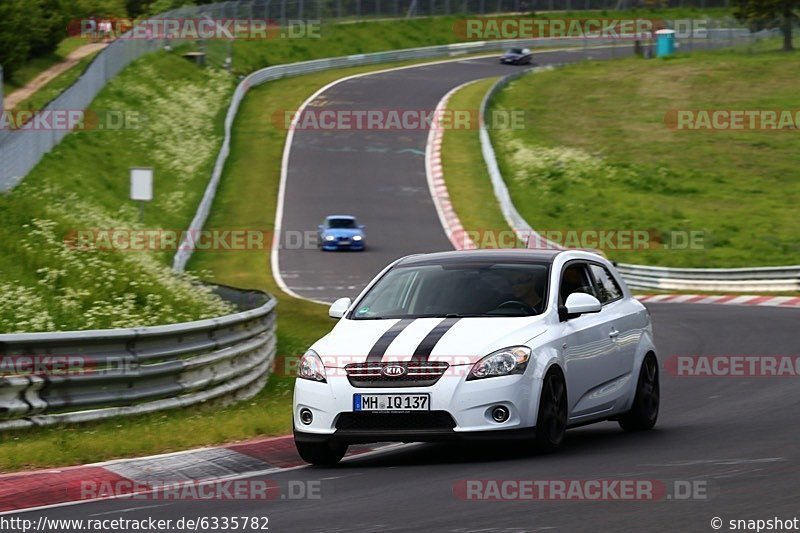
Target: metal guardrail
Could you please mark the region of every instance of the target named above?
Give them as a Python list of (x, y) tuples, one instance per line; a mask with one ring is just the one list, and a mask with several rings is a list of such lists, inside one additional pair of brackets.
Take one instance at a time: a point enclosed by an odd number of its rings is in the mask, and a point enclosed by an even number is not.
[(38, 426), (100, 420), (115, 416), (132, 415), (197, 404), (213, 400), (235, 401), (254, 396), (265, 384), (274, 360), (276, 348), (275, 298), (256, 291), (244, 292), (222, 287), (222, 292), (235, 293), (242, 304), (252, 308), (227, 316), (179, 324), (138, 328), (50, 333), (0, 334), (0, 431)]
[[(674, 291), (684, 290), (699, 291), (722, 291), (743, 292), (747, 291), (770, 292), (787, 292), (800, 291), (800, 266), (749, 268), (678, 268), (660, 267), (630, 264), (618, 264), (617, 268), (629, 287), (634, 289)], [(506, 222), (518, 235), (521, 241), (525, 242), (534, 236), (539, 244), (560, 248), (558, 244), (548, 240), (538, 234), (517, 210), (498, 166), (496, 156), (486, 124), (486, 110), (493, 97), (512, 81), (531, 72), (527, 71), (513, 74), (500, 79), (494, 84), (483, 98), (480, 109), (481, 124), (479, 133), (483, 158), (488, 170), (495, 194)], [(548, 70), (544, 68), (533, 71)]]
[[(183, 271), (194, 250), (193, 235), (197, 235), (204, 225), (208, 217), (230, 149), (232, 126), (241, 103), (250, 88), (281, 78), (306, 74), (332, 69), (409, 60), (454, 56), (483, 52), (493, 52), (505, 49), (511, 46), (578, 46), (584, 44), (585, 39), (563, 38), (547, 39), (505, 40), (470, 42), (376, 53), (354, 55), (279, 65), (258, 70), (241, 81), (234, 92), (224, 123), (224, 139), (213, 170), (212, 175), (195, 215), (173, 260), (173, 270), (177, 272)], [(617, 41), (614, 39), (594, 39), (599, 43)]]
[(628, 264), (618, 264), (617, 268), (630, 287), (640, 289), (669, 291), (682, 290), (749, 292), (789, 292), (800, 291), (800, 266), (749, 268), (732, 268), (728, 269), (716, 268), (680, 268), (658, 267)]

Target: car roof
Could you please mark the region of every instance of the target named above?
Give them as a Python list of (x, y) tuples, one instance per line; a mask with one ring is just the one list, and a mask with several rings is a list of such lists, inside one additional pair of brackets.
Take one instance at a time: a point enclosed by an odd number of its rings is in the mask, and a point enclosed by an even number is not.
[(557, 255), (565, 250), (510, 248), (508, 249), (483, 249), (473, 250), (451, 251), (412, 255), (405, 257), (398, 261), (397, 266), (408, 266), (418, 264), (441, 263), (452, 263), (476, 261), (540, 262), (552, 263)]
[(355, 220), (356, 217), (351, 215), (329, 215), (325, 217), (327, 218), (325, 219), (350, 219)]

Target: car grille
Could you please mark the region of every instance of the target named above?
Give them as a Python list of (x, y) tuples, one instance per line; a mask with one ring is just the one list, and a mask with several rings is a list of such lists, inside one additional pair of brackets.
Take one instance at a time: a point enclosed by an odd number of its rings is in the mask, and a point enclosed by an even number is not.
[(336, 422), (336, 428), (341, 430), (360, 431), (415, 431), (450, 430), (454, 428), (456, 424), (452, 416), (447, 411), (428, 411), (428, 412), (394, 413), (348, 412), (340, 414)]
[[(449, 367), (448, 362), (411, 361), (405, 362), (350, 363), (345, 368), (348, 379), (353, 387), (423, 387), (430, 386), (436, 383)], [(387, 376), (383, 373), (383, 369), (388, 366), (402, 366), (406, 372), (401, 376)]]

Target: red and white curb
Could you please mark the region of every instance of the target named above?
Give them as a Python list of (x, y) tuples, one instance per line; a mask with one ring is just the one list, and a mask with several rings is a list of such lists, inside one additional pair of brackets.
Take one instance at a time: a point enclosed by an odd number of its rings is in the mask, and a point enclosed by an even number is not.
[[(262, 438), (234, 444), (132, 459), (124, 459), (59, 469), (50, 469), (0, 475), (0, 515), (23, 511), (109, 499), (132, 498), (146, 494), (155, 494), (152, 499), (158, 500), (158, 491), (166, 491), (165, 487), (176, 488), (187, 486), (211, 485), (254, 476), (273, 474), (306, 465), (296, 452), (292, 436)], [(386, 447), (386, 445), (351, 446), (348, 456), (362, 455)]]
[[(427, 179), (431, 195), (441, 224), (453, 246), (456, 250), (473, 249), (478, 248), (467, 234), (452, 204), (444, 178), (441, 154), (444, 130), (440, 125), (432, 124), (427, 140), (425, 158)], [(453, 88), (440, 100), (434, 112), (434, 117), (441, 117), (451, 96), (464, 87), (481, 80), (474, 80)]]
[(782, 296), (735, 295), (688, 295), (661, 294), (657, 295), (641, 295), (636, 297), (640, 302), (659, 303), (713, 304), (730, 305), (740, 305), (795, 308), (800, 308), (800, 297)]

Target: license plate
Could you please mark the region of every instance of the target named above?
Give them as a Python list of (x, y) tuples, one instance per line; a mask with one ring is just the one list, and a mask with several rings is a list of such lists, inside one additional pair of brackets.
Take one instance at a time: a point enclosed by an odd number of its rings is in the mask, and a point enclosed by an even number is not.
[(352, 241), (344, 239), (346, 240), (340, 240), (339, 243), (341, 245), (350, 245)]
[(426, 411), (430, 410), (429, 394), (353, 394), (353, 408), (354, 412), (367, 411), (401, 412), (414, 411)]

